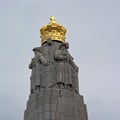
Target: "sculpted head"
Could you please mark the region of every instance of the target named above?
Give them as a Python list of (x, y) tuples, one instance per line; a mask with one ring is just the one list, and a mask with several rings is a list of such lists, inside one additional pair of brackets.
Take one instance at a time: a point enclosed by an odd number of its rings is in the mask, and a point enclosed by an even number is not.
[(36, 56), (37, 55), (41, 53), (41, 52), (39, 48), (40, 47), (35, 47), (33, 50)]
[(69, 48), (69, 44), (67, 43), (62, 43), (59, 48), (60, 49), (65, 50), (63, 49), (68, 49)]

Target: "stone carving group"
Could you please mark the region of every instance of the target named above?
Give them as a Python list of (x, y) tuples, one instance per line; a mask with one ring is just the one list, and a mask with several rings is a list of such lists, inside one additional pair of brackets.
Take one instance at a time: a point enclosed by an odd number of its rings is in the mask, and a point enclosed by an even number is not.
[(43, 69), (49, 69), (47, 68), (51, 65), (53, 65), (55, 69), (55, 80), (53, 80), (52, 86), (48, 86), (51, 87), (57, 87), (59, 89), (65, 89), (77, 92), (79, 91), (78, 88), (78, 68), (73, 61), (73, 59), (71, 55), (69, 53), (67, 49), (69, 48), (69, 47), (68, 43), (62, 43), (56, 51), (55, 49), (54, 56), (54, 63), (52, 63), (48, 62), (48, 61), (42, 53), (42, 51), (38, 48), (37, 47), (33, 49), (35, 55), (30, 64), (29, 63), (29, 68), (32, 69), (31, 78), (30, 76), (31, 82), (31, 94), (35, 92), (39, 92), (41, 88), (45, 89), (46, 88), (45, 83), (44, 84), (46, 77), (45, 79), (45, 74), (43, 73)]

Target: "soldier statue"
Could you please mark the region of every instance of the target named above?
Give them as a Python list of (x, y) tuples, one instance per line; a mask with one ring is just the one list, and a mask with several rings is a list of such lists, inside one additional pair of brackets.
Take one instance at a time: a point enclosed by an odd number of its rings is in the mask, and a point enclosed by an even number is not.
[(59, 88), (64, 89), (64, 88), (71, 89), (72, 85), (71, 75), (71, 71), (69, 62), (70, 56), (67, 50), (68, 48), (68, 43), (62, 43), (59, 48), (59, 50), (56, 50), (55, 56), (55, 60), (58, 62), (57, 73), (57, 83)]
[(40, 48), (37, 47), (33, 49), (35, 56), (36, 57), (32, 58), (32, 60), (30, 64), (29, 63), (29, 68), (32, 69), (31, 78), (30, 76), (31, 82), (31, 94), (36, 91), (36, 92), (40, 92), (39, 91), (42, 86), (42, 81), (41, 77), (42, 73), (41, 75), (42, 69), (42, 65), (48, 65), (48, 64), (44, 57), (43, 56), (41, 50), (40, 52)]

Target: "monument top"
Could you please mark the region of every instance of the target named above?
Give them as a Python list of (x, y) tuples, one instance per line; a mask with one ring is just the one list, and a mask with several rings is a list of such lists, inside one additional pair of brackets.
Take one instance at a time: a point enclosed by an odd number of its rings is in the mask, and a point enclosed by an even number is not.
[(45, 43), (47, 40), (49, 38), (56, 41), (63, 42), (61, 43), (65, 42), (65, 40), (66, 36), (65, 38), (66, 31), (65, 27), (57, 23), (55, 17), (53, 16), (50, 17), (50, 22), (42, 27), (40, 30), (41, 44)]

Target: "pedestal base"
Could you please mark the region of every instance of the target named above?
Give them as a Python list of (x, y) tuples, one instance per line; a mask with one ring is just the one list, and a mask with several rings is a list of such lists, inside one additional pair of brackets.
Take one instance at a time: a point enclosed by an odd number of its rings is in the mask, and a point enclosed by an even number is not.
[(75, 92), (69, 90), (53, 88), (50, 88), (46, 89), (41, 89), (39, 93), (35, 93), (31, 94), (27, 103), (27, 107), (24, 113), (24, 120), (88, 120), (87, 116), (87, 112), (86, 105), (84, 103), (83, 98), (84, 97), (79, 94)]

